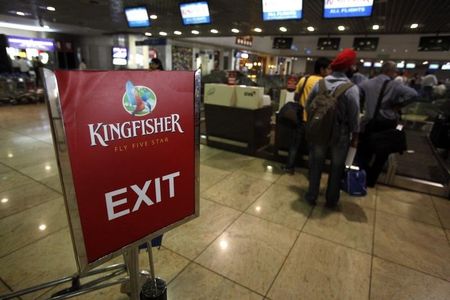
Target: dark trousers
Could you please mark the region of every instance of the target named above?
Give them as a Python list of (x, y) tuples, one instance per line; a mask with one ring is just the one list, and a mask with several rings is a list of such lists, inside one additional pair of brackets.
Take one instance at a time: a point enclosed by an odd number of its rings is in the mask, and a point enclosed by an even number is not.
[(388, 120), (384, 119), (379, 121), (372, 125), (370, 129), (368, 127), (366, 132), (360, 136), (360, 141), (358, 147), (356, 158), (358, 164), (362, 169), (366, 171), (367, 177), (367, 186), (372, 187), (377, 183), (378, 178), (382, 171), (384, 166), (388, 159), (390, 153), (375, 153), (374, 149), (370, 142), (370, 134), (373, 132), (377, 132), (395, 128), (397, 125), (397, 120)]
[(343, 177), (345, 168), (345, 162), (350, 142), (350, 137), (348, 131), (342, 131), (337, 143), (331, 146), (311, 145), (309, 157), (309, 184), (308, 191), (305, 196), (306, 200), (311, 203), (316, 202), (319, 194), (321, 176), (328, 149), (330, 150), (331, 156), (331, 161), (330, 172), (327, 185), (326, 196), (326, 202), (331, 205), (337, 204), (339, 200), (340, 194), (341, 181)]
[(304, 140), (304, 126), (302, 123), (297, 125), (297, 126), (294, 130), (293, 128), (293, 133), (291, 143), (289, 149), (288, 157), (287, 161), (286, 168), (290, 169), (294, 169), (297, 156), (300, 146)]

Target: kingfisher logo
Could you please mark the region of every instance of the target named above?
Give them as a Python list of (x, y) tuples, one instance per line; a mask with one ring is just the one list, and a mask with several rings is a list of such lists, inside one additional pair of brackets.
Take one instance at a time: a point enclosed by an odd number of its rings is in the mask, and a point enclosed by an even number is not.
[(155, 108), (157, 103), (157, 99), (156, 95), (150, 88), (143, 86), (135, 86), (131, 81), (127, 81), (126, 86), (125, 85), (126, 90), (122, 98), (123, 108), (131, 115), (140, 117), (145, 116), (151, 113)]
[[(105, 124), (106, 123), (88, 124), (91, 146), (95, 146), (99, 145), (107, 147), (111, 141), (134, 138), (134, 137), (150, 135), (161, 133), (184, 133), (180, 121), (180, 114), (172, 114), (168, 116), (152, 118), (143, 118), (126, 122)], [(125, 110), (131, 115), (141, 117), (148, 115), (155, 109), (157, 102), (157, 98), (155, 94), (150, 88), (143, 86), (135, 86), (131, 81), (127, 81), (126, 86), (126, 90), (122, 98), (122, 103)]]

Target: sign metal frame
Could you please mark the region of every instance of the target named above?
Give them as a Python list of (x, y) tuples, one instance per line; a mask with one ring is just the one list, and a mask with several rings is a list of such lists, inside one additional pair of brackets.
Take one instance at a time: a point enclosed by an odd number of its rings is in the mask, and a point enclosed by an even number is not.
[(57, 81), (55, 73), (48, 69), (42, 69), (42, 73), (46, 92), (46, 102), (48, 110), (54, 147), (66, 209), (78, 272), (83, 274), (117, 256), (122, 255), (129, 250), (147, 242), (156, 237), (199, 216), (199, 169), (200, 147), (200, 86), (201, 77), (199, 70), (195, 71), (193, 84), (194, 84), (193, 114), (194, 122), (194, 156), (195, 162), (194, 166), (195, 196), (195, 210), (193, 214), (188, 216), (183, 219), (160, 229), (126, 246), (100, 258), (90, 263), (88, 261), (75, 191), (70, 161), (62, 111)]

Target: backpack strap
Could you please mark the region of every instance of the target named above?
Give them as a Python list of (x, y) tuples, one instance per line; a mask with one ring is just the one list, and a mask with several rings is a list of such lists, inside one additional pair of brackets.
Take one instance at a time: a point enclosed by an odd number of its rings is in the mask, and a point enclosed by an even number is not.
[(339, 85), (337, 88), (336, 88), (333, 94), (336, 99), (340, 97), (342, 95), (355, 84), (352, 83), (350, 82)]
[(328, 92), (327, 87), (326, 89), (325, 79), (321, 79), (321, 81), (320, 79), (318, 83), (319, 85), (319, 89), (318, 94), (327, 94)]

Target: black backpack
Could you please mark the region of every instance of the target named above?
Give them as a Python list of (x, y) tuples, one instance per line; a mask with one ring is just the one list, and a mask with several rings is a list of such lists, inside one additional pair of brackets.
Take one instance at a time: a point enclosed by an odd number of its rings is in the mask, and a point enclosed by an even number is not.
[(326, 89), (325, 80), (323, 79), (319, 81), (319, 91), (318, 93), (307, 108), (308, 119), (306, 124), (305, 131), (306, 139), (309, 143), (319, 145), (329, 145), (333, 143), (336, 136), (335, 130), (337, 129), (337, 112), (338, 98), (346, 92), (350, 88), (354, 85), (350, 82), (344, 83), (337, 87), (334, 92), (330, 92)]

